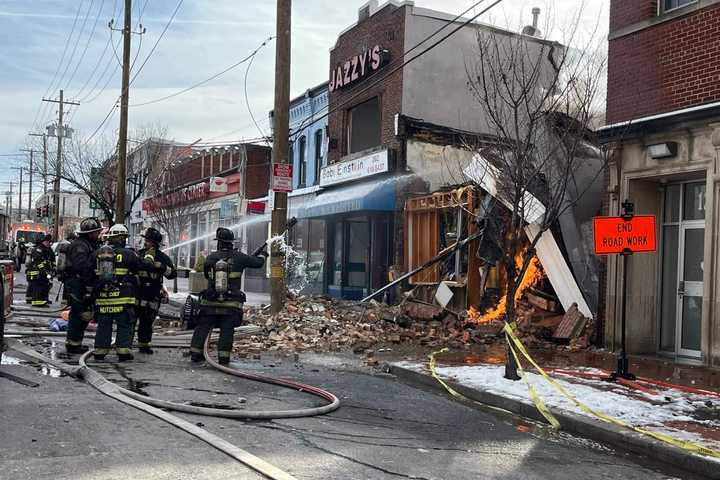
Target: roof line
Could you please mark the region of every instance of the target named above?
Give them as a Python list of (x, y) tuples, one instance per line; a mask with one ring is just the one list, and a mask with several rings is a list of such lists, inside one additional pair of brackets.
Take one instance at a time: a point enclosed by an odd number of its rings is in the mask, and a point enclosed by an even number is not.
[(646, 122), (680, 115), (713, 108), (720, 107), (720, 101), (711, 103), (700, 105), (653, 115), (607, 125), (599, 128), (598, 131), (610, 130), (614, 128), (628, 126)]

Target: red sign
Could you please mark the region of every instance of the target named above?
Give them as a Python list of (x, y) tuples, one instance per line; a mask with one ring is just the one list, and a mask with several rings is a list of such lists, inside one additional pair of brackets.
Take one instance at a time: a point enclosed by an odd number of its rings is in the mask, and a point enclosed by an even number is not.
[(638, 215), (626, 220), (621, 217), (594, 217), (593, 225), (595, 252), (597, 255), (618, 254), (628, 251), (633, 253), (648, 252), (653, 252), (657, 251), (656, 234), (656, 217), (652, 215)]
[(276, 192), (292, 192), (292, 164), (274, 163), (273, 168), (272, 189)]

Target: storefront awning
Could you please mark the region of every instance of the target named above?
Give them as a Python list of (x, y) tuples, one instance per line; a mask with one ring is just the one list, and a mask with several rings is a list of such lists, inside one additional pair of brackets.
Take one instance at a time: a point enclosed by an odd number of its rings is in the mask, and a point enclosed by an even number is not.
[(364, 183), (334, 188), (318, 194), (313, 200), (298, 208), (296, 218), (309, 218), (362, 211), (393, 211), (395, 208), (397, 177), (393, 177), (369, 183)]

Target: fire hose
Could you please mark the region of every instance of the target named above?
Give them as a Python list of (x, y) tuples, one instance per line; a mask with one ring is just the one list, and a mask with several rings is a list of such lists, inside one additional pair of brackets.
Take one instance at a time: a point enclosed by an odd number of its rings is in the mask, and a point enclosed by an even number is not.
[(204, 344), (204, 354), (207, 361), (211, 366), (224, 373), (259, 382), (276, 385), (321, 397), (329, 403), (323, 406), (301, 409), (266, 411), (251, 411), (227, 410), (181, 404), (145, 396), (133, 392), (111, 382), (87, 365), (86, 360), (93, 350), (84, 353), (80, 358), (78, 368), (59, 361), (48, 358), (17, 340), (8, 340), (9, 347), (27, 356), (55, 367), (67, 374), (84, 380), (102, 393), (123, 403), (146, 412), (191, 434), (269, 478), (280, 480), (291, 480), (295, 478), (278, 468), (193, 424), (162, 410), (171, 410), (200, 415), (239, 419), (261, 419), (296, 418), (327, 414), (339, 408), (341, 401), (333, 394), (320, 388), (297, 382), (248, 373), (220, 365), (209, 356), (210, 335)]

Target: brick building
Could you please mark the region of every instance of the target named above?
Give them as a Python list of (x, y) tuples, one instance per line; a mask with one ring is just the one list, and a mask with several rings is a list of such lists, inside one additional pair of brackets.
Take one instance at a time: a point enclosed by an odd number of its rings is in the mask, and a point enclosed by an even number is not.
[(616, 345), (619, 337), (621, 295), (627, 295), (628, 351), (632, 353), (660, 353), (676, 358), (696, 359), (711, 365), (720, 365), (720, 323), (717, 319), (720, 282), (718, 236), (719, 221), (720, 147), (720, 0), (612, 0), (610, 14), (607, 125), (600, 130), (601, 136), (612, 152), (607, 178), (608, 195), (605, 210), (609, 215), (619, 215), (622, 201), (627, 198), (634, 202), (636, 214), (656, 214), (659, 251), (655, 254), (634, 255), (629, 260), (627, 286), (622, 285), (622, 263), (618, 257), (608, 257), (604, 290), (604, 332), (606, 345)]
[[(467, 213), (475, 208), (477, 200), (462, 189), (462, 171), (453, 178), (448, 173), (448, 164), (458, 167), (472, 161), (472, 152), (463, 146), (462, 139), (483, 137), (490, 131), (485, 115), (468, 87), (467, 62), (477, 58), (478, 35), (497, 37), (500, 42), (520, 39), (527, 42), (528, 50), (539, 54), (558, 45), (538, 38), (477, 23), (467, 25), (435, 47), (423, 52), (437, 37), (432, 34), (454, 22), (454, 15), (418, 7), (412, 2), (391, 0), (381, 5), (372, 0), (359, 9), (357, 22), (341, 32), (330, 50), (329, 73), (328, 164), (321, 169), (319, 179), (320, 192), (293, 213), (302, 219), (310, 219), (324, 229), (324, 291), (334, 296), (357, 300), (386, 284), (391, 268), (401, 273), (421, 264), (451, 242), (466, 235), (475, 228)], [(458, 254), (454, 263), (452, 288), (465, 289), (469, 276), (478, 275), (476, 265), (468, 265), (467, 255)], [(416, 283), (436, 286), (440, 279), (434, 270), (429, 277), (416, 278)], [(423, 197), (438, 199), (437, 208), (428, 209)], [(405, 62), (421, 52), (416, 60)]]
[[(247, 213), (243, 208), (249, 200), (265, 196), (269, 188), (270, 163), (271, 151), (269, 147), (255, 144), (230, 144), (194, 151), (188, 147), (177, 152), (178, 158), (172, 178), (177, 188), (173, 193), (162, 198), (146, 198), (140, 203), (138, 217), (141, 222), (138, 232), (153, 224), (153, 209), (162, 208), (163, 202), (181, 202), (194, 204), (188, 219), (187, 230), (181, 234), (180, 242), (196, 239), (180, 248), (178, 254), (178, 266), (192, 268), (199, 253), (214, 250), (214, 232), (218, 227), (223, 226), (233, 229), (240, 240), (246, 244), (247, 233), (238, 225)], [(147, 182), (153, 182), (152, 174)]]

